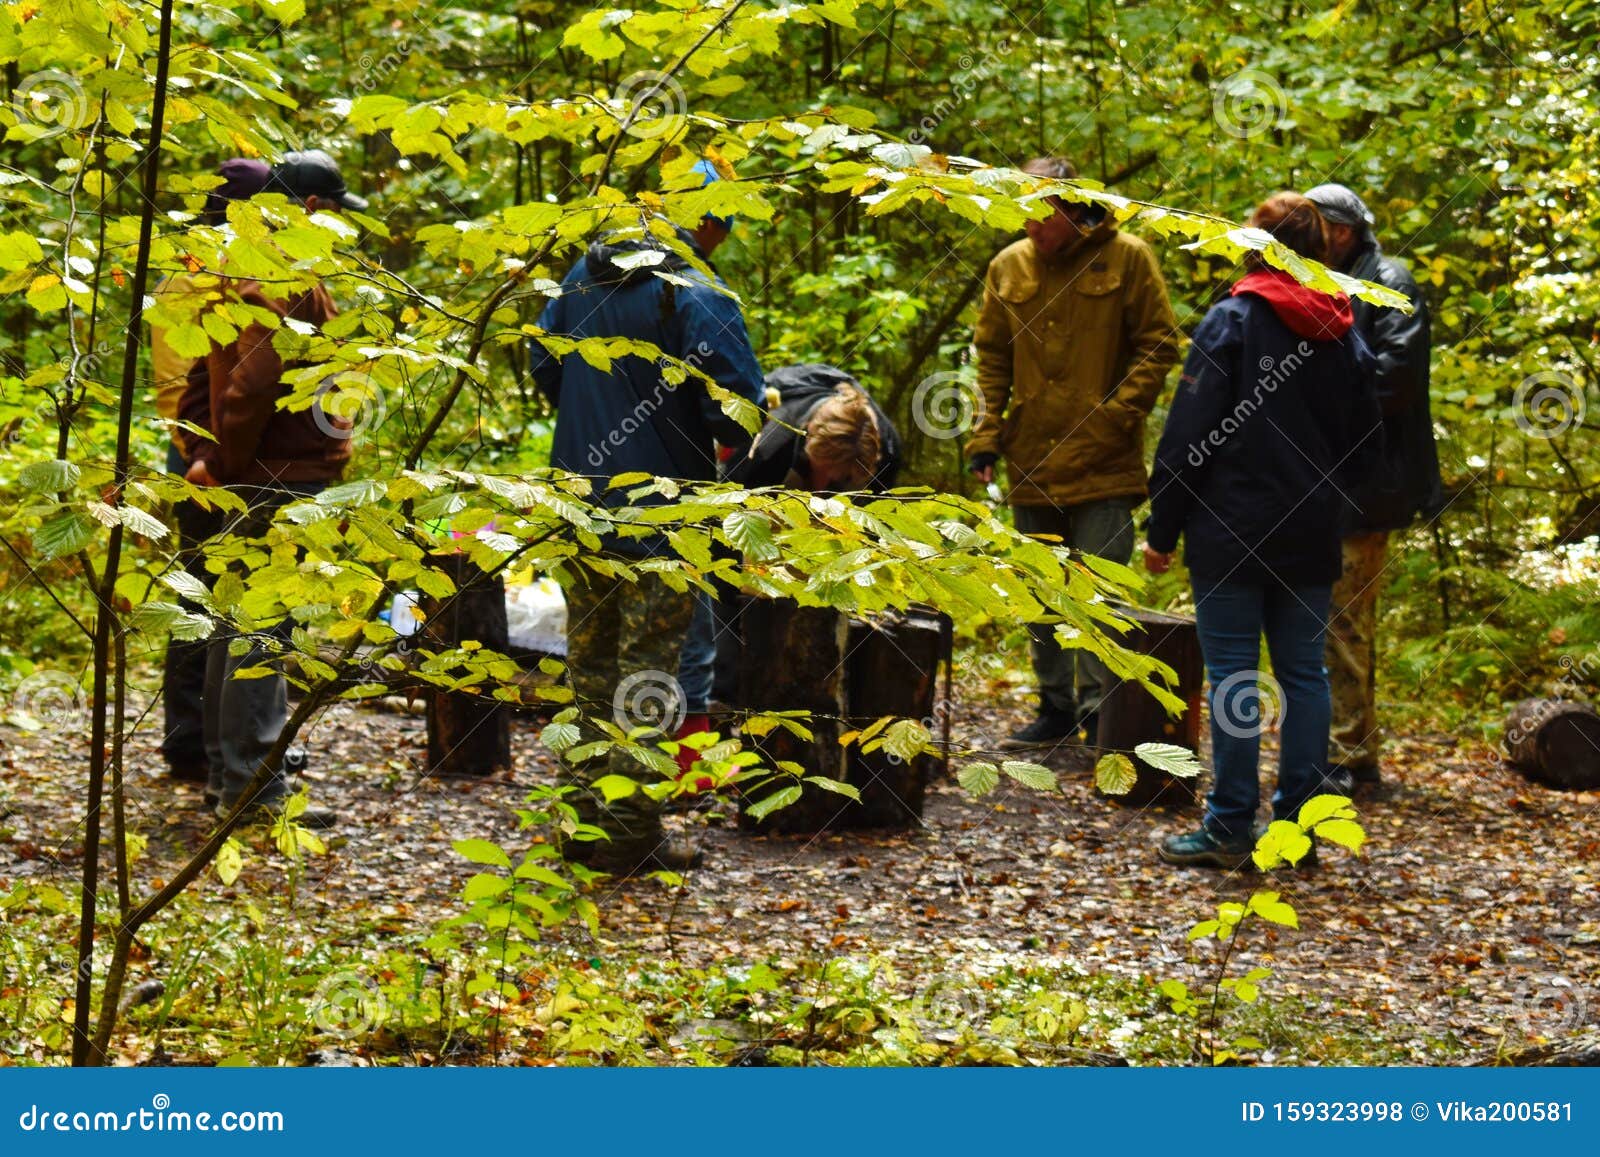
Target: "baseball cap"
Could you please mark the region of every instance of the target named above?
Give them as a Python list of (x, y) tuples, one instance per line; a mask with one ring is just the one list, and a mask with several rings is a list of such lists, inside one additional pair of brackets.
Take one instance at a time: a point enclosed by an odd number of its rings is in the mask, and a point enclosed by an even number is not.
[(368, 207), (368, 200), (348, 191), (334, 159), (322, 149), (288, 152), (272, 169), (270, 181), (265, 191), (283, 193), (302, 201), (311, 196), (330, 201), (346, 209), (361, 211)]
[(265, 162), (258, 159), (238, 157), (224, 161), (217, 169), (217, 175), (223, 178), (223, 183), (207, 191), (204, 210), (207, 217), (221, 219), (226, 211), (226, 204), (231, 201), (245, 200), (264, 190), (271, 176), (271, 169)]
[[(691, 171), (702, 175), (702, 187), (709, 185), (721, 179), (714, 165), (708, 160), (702, 160), (693, 165)], [(732, 216), (723, 216), (708, 213), (704, 215), (731, 232), (737, 219)]]
[(1308, 190), (1304, 195), (1316, 205), (1326, 220), (1333, 223), (1361, 227), (1370, 227), (1376, 219), (1359, 195), (1344, 185), (1335, 183), (1326, 183)]

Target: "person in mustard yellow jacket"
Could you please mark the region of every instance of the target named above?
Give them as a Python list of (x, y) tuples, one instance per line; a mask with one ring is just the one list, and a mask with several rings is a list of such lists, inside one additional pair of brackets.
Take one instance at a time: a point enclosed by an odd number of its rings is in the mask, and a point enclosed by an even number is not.
[[(1133, 512), (1147, 494), (1144, 442), (1145, 422), (1177, 357), (1176, 322), (1155, 257), (1145, 242), (1119, 231), (1102, 207), (1052, 197), (1053, 216), (1027, 224), (1027, 237), (1003, 249), (990, 263), (975, 338), (981, 404), (967, 448), (969, 469), (985, 482), (993, 482), (997, 463), (1004, 457), (1015, 524), (1022, 533), (1056, 536), (1073, 549), (1126, 564), (1134, 548)], [(1032, 657), (1040, 693), (1038, 718), (1005, 741), (1009, 748), (1051, 746), (1085, 732), (1093, 742), (1099, 705), (1113, 682), (1105, 666), (1091, 656), (1062, 652), (1048, 623), (1033, 627)], [(1077, 174), (1064, 158), (1037, 158), (1023, 167), (1030, 175), (1063, 181)]]

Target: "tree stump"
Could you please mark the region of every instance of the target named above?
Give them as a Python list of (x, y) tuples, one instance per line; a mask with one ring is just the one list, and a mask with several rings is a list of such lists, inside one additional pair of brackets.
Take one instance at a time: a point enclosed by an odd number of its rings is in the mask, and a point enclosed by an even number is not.
[(1132, 753), (1139, 743), (1164, 742), (1199, 750), (1203, 664), (1195, 620), (1189, 617), (1132, 607), (1118, 609), (1118, 613), (1137, 624), (1118, 640), (1125, 648), (1157, 658), (1175, 671), (1178, 683), (1171, 690), (1188, 705), (1181, 719), (1173, 719), (1159, 701), (1135, 682), (1119, 682), (1101, 703), (1095, 744), (1103, 750), (1128, 754), (1138, 772), (1134, 786), (1128, 794), (1108, 797), (1120, 804), (1132, 807), (1160, 806), (1193, 807), (1199, 795), (1195, 779), (1177, 777), (1148, 765)]
[[(510, 705), (488, 697), (429, 688), (426, 692), (428, 752), (425, 775), (452, 777), (481, 777), (510, 766)], [(504, 582), (499, 576), (489, 577), (462, 553), (431, 557), (430, 564), (448, 573), (456, 585), (456, 593), (443, 599), (426, 598), (421, 605), (426, 616), (421, 633), (426, 646), (439, 652), (473, 639), (489, 650), (505, 653), (509, 647)]]
[[(807, 834), (836, 829), (903, 828), (920, 823), (927, 781), (940, 761), (930, 754), (899, 762), (882, 750), (868, 754), (839, 746), (839, 735), (887, 715), (929, 721), (934, 713), (940, 667), (949, 656), (953, 630), (947, 616), (920, 609), (867, 622), (830, 609), (803, 608), (786, 601), (748, 600), (740, 614), (742, 645), (738, 666), (738, 704), (747, 711), (804, 710), (812, 713), (810, 742), (778, 729), (755, 743), (768, 764), (792, 760), (808, 772), (850, 784), (862, 795), (860, 803), (813, 785), (804, 785), (800, 800), (758, 821), (745, 812), (740, 823), (747, 830)], [(768, 788), (746, 802), (758, 802)]]
[[(938, 680), (953, 647), (953, 623), (946, 614), (913, 607), (903, 615), (850, 622), (847, 700), (852, 726), (861, 727), (887, 715), (922, 720), (934, 736), (939, 734), (941, 720), (935, 718)], [(848, 804), (842, 822), (854, 828), (900, 828), (920, 824), (927, 782), (944, 761), (926, 752), (910, 761), (898, 760), (882, 749), (866, 754), (852, 747), (849, 754), (849, 782), (860, 790), (861, 805)]]
[[(808, 773), (846, 782), (845, 750), (838, 742), (846, 709), (845, 685), (848, 626), (846, 615), (829, 608), (805, 608), (787, 600), (746, 600), (739, 615), (742, 644), (738, 664), (738, 704), (749, 711), (805, 710), (814, 716), (806, 725), (814, 735), (809, 742), (779, 727), (754, 743), (768, 767), (785, 760), (799, 763)], [(785, 833), (821, 831), (849, 800), (814, 786), (804, 786), (800, 800), (760, 821), (742, 808), (740, 822), (742, 829)], [(778, 788), (769, 787), (744, 801), (748, 806)]]
[(1509, 762), (1522, 774), (1554, 788), (1583, 791), (1600, 789), (1600, 714), (1586, 704), (1556, 699), (1529, 699), (1516, 704), (1506, 721), (1504, 743)]

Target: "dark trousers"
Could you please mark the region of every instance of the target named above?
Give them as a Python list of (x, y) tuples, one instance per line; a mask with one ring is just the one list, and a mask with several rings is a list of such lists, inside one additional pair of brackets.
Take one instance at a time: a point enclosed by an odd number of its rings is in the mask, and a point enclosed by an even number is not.
[[(243, 794), (279, 737), (288, 717), (286, 681), (280, 673), (248, 679), (234, 679), (237, 670), (277, 662), (281, 652), (268, 644), (287, 641), (293, 624), (287, 615), (278, 625), (245, 637), (251, 644), (242, 654), (230, 654), (230, 646), (241, 634), (229, 627), (219, 627), (208, 641), (204, 691), (204, 740), (209, 771), (208, 790), (230, 808)], [(264, 537), (278, 508), (292, 501), (316, 494), (324, 488), (324, 483), (290, 483), (272, 487), (232, 487), (250, 505), (245, 513), (229, 512), (220, 533), (245, 539)], [(269, 803), (288, 794), (287, 778), (280, 763), (254, 797), (257, 803)]]
[[(1132, 514), (1140, 500), (1133, 497), (1115, 497), (1067, 507), (1045, 506), (1014, 506), (1014, 525), (1021, 534), (1057, 536), (1061, 545), (1124, 565), (1130, 561), (1135, 537)], [(1103, 662), (1083, 651), (1064, 651), (1056, 642), (1053, 624), (1031, 626), (1031, 654), (1041, 700), (1041, 709), (1074, 720), (1097, 711), (1116, 681)]]
[[(164, 655), (162, 687), (165, 721), (161, 752), (170, 768), (205, 767), (207, 761), (203, 726), (203, 696), (209, 639), (185, 640), (171, 638)], [(202, 566), (201, 545), (221, 528), (221, 517), (217, 511), (208, 511), (191, 502), (182, 502), (174, 510), (180, 567), (209, 586), (211, 579)], [(187, 466), (176, 446), (169, 445), (166, 471), (182, 476)], [(186, 609), (197, 612), (200, 608), (186, 604)]]

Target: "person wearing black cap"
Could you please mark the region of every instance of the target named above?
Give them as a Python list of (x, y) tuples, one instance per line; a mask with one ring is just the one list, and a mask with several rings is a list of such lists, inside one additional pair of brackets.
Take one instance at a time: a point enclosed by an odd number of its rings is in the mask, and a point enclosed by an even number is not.
[(270, 193), (281, 193), (299, 201), (311, 212), (326, 208), (343, 209), (358, 212), (365, 211), (369, 205), (366, 199), (349, 192), (334, 159), (325, 151), (314, 149), (288, 153), (272, 168), (270, 178), (264, 191)]
[[(165, 721), (161, 750), (172, 778), (204, 784), (209, 777), (203, 737), (203, 693), (208, 646), (205, 640), (170, 638), (164, 656), (162, 687)], [(194, 356), (175, 349), (170, 328), (191, 316), (203, 291), (188, 271), (175, 271), (163, 279), (154, 292), (157, 305), (149, 311), (151, 368), (157, 414), (163, 419), (176, 420)], [(211, 227), (225, 222), (228, 202), (247, 199), (264, 189), (272, 172), (266, 162), (251, 158), (231, 158), (221, 164), (216, 172), (222, 183), (208, 190), (200, 220)], [(177, 504), (174, 512), (180, 556), (184, 569), (204, 582), (207, 577), (197, 547), (218, 529), (217, 514), (187, 500)], [(188, 466), (176, 434), (168, 446), (167, 472), (183, 476)]]
[(1430, 323), (1427, 302), (1405, 265), (1384, 254), (1371, 228), (1375, 218), (1359, 195), (1341, 184), (1321, 184), (1304, 194), (1323, 212), (1329, 239), (1328, 264), (1346, 274), (1386, 286), (1404, 295), (1412, 305), (1411, 314), (1354, 300), (1355, 327), (1376, 359), (1375, 381), (1383, 413), (1383, 452), (1354, 495), (1343, 537), (1344, 574), (1334, 588), (1326, 645), (1333, 709), (1330, 779), (1342, 787), (1380, 783), (1379, 758), (1382, 736), (1376, 708), (1376, 641), (1377, 603), (1390, 533), (1408, 527), (1419, 513), (1430, 518), (1444, 505), (1430, 406)]
[[(225, 486), (246, 500), (246, 513), (229, 515), (219, 534), (247, 540), (264, 536), (277, 510), (288, 502), (315, 494), (340, 477), (351, 453), (351, 425), (318, 406), (292, 412), (277, 405), (292, 390), (284, 381), (287, 365), (272, 340), (285, 321), (319, 330), (339, 312), (323, 283), (290, 292), (254, 280), (221, 278), (216, 296), (280, 318), (279, 326), (253, 321), (226, 344), (216, 344), (191, 368), (179, 413), (211, 434), (211, 439), (183, 433), (188, 481), (198, 486)], [(222, 817), (240, 803), (256, 772), (276, 744), (288, 715), (286, 687), (282, 674), (235, 680), (235, 671), (273, 663), (273, 652), (258, 645), (241, 654), (229, 653), (236, 632), (218, 630), (208, 646), (204, 704), (204, 741), (208, 768), (207, 799)], [(272, 169), (262, 193), (288, 196), (310, 212), (365, 209), (367, 202), (348, 191), (332, 158), (319, 150), (289, 153)], [(271, 776), (246, 803), (266, 819), (289, 792), (284, 767), (273, 767)], [(309, 807), (295, 818), (306, 826), (328, 826), (335, 820), (331, 812)], [(287, 639), (287, 619), (270, 629)]]

